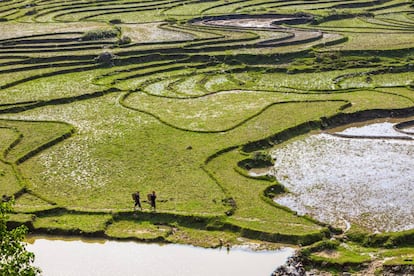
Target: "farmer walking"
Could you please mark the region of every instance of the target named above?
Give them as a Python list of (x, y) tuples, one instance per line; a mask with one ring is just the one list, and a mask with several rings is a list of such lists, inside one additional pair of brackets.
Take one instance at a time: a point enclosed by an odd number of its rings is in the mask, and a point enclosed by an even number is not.
[(137, 206), (139, 207), (142, 212), (142, 208), (140, 200), (140, 194), (138, 190), (137, 192), (133, 193), (132, 195), (134, 202), (135, 200), (134, 210), (136, 210)]
[(156, 209), (156, 195), (155, 191), (152, 191), (152, 192), (149, 196), (151, 208), (153, 208), (154, 212)]

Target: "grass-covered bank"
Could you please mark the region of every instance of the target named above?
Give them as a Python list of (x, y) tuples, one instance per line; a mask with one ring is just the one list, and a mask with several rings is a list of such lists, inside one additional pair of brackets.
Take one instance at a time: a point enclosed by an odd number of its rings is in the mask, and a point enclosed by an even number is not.
[(22, 224), (26, 225), (32, 234), (42, 234), (66, 236), (92, 237), (121, 240), (130, 240), (144, 242), (179, 243), (190, 244), (206, 247), (230, 246), (253, 243), (257, 246), (262, 243), (261, 248), (272, 248), (277, 247), (281, 244), (310, 244), (328, 235), (328, 229), (322, 229), (309, 234), (305, 233), (298, 235), (288, 233), (268, 232), (254, 230), (252, 226), (240, 226), (227, 220), (227, 216), (201, 216), (146, 212), (124, 212), (108, 214), (104, 213), (94, 213), (70, 211), (57, 208), (52, 210), (26, 214), (12, 214), (8, 226), (12, 227)]

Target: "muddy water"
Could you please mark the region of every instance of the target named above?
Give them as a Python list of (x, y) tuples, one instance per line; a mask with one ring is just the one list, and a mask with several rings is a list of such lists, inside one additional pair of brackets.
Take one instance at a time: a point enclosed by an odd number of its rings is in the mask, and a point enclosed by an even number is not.
[(394, 128), (396, 121), (384, 121), (361, 125), (355, 125), (336, 130), (332, 133), (322, 133), (310, 136), (302, 140), (293, 142), (272, 152), (272, 156), (275, 160), (275, 165), (270, 171), (291, 193), (275, 199), (279, 204), (285, 205), (302, 214), (309, 214), (319, 220), (333, 224), (340, 227), (347, 228), (350, 223), (355, 223), (374, 231), (396, 231), (414, 229), (414, 135), (399, 132)]
[(53, 240), (43, 237), (38, 237), (30, 240), (27, 249), (36, 255), (35, 264), (41, 268), (44, 276), (95, 275), (161, 275), (165, 276), (172, 275), (182, 276), (191, 275), (227, 275), (270, 275), (276, 267), (281, 266), (294, 251), (290, 247), (274, 251), (253, 251), (241, 248), (232, 248), (228, 251), (224, 249), (207, 249), (189, 246), (168, 244), (169, 245), (150, 244), (97, 240)]

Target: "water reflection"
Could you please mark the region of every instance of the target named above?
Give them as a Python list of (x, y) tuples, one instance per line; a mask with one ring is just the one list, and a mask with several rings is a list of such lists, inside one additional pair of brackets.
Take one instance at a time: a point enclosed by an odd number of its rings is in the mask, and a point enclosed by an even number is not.
[(293, 248), (285, 248), (275, 251), (260, 251), (256, 252), (241, 248), (233, 248), (228, 252), (226, 248), (220, 249), (207, 249), (196, 247), (170, 244), (166, 245), (152, 244), (145, 244), (133, 242), (101, 241), (94, 242), (93, 240), (84, 241), (78, 240), (52, 240), (41, 237), (31, 241), (26, 247), (36, 255), (35, 264), (41, 268), (45, 276), (51, 275), (55, 276), (60, 275), (151, 275), (178, 275), (182, 276), (189, 275), (270, 275), (275, 268), (283, 264), (289, 256), (293, 254)]

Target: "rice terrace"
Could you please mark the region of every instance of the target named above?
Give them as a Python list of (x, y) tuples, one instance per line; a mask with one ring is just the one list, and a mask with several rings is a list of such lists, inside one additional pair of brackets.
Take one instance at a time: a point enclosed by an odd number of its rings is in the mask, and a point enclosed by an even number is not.
[[(32, 233), (185, 244), (207, 247), (248, 244), (264, 248), (275, 248), (283, 244), (295, 247), (306, 268), (337, 274), (345, 272), (362, 275), (414, 275), (414, 2), (404, 0), (140, 0), (58, 0), (0, 0), (0, 194), (15, 197), (14, 210), (9, 222), (10, 227), (25, 224)], [(141, 191), (143, 211), (134, 211), (131, 193)], [(157, 194), (156, 212), (151, 210), (145, 196), (154, 190)]]

